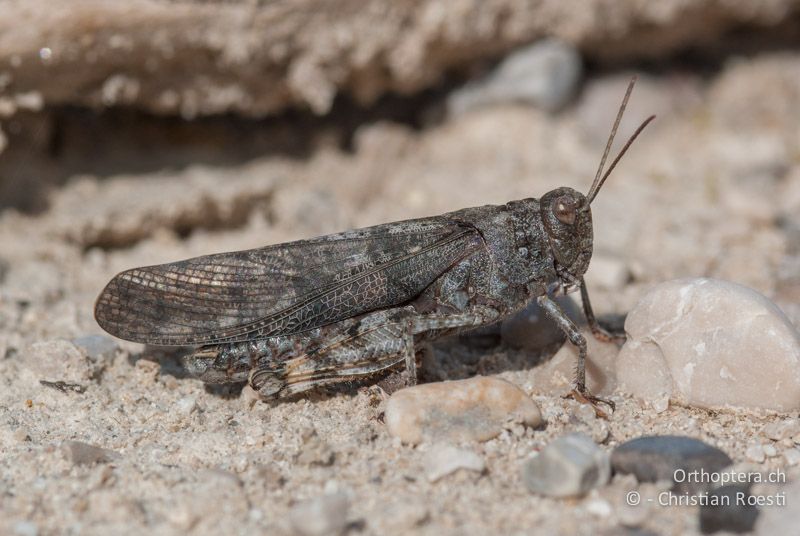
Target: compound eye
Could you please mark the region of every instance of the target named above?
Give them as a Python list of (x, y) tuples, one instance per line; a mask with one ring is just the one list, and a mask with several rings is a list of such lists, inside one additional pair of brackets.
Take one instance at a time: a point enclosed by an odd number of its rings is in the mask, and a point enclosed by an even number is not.
[(575, 222), (577, 214), (577, 209), (575, 201), (571, 197), (563, 196), (555, 200), (554, 207), (554, 212), (557, 219), (561, 222), (568, 225), (573, 225)]

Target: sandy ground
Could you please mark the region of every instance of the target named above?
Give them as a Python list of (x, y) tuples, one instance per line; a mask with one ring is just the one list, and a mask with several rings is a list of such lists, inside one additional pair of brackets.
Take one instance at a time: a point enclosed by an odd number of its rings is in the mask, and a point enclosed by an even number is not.
[[(288, 511), (302, 500), (338, 490), (349, 496), (349, 534), (525, 534), (698, 534), (697, 508), (651, 506), (632, 512), (623, 501), (633, 488), (646, 494), (658, 489), (620, 477), (583, 499), (559, 500), (532, 496), (521, 483), (521, 463), (555, 437), (573, 429), (586, 431), (606, 449), (643, 434), (683, 434), (701, 438), (725, 450), (737, 462), (800, 477), (783, 455), (793, 442), (769, 440), (761, 430), (766, 424), (798, 416), (752, 411), (714, 412), (674, 406), (660, 412), (618, 392), (614, 396), (618, 409), (608, 421), (598, 420), (575, 403), (540, 391), (535, 356), (500, 345), (465, 339), (441, 342), (435, 349), (436, 365), (422, 375), (428, 380), (495, 374), (520, 386), (540, 404), (548, 425), (540, 431), (516, 427), (485, 443), (469, 446), (487, 462), (484, 474), (458, 472), (431, 484), (422, 469), (429, 448), (404, 446), (387, 435), (373, 391), (367, 389), (324, 392), (281, 404), (256, 403), (236, 390), (209, 389), (182, 373), (175, 354), (124, 342), (89, 359), (58, 340), (102, 333), (92, 318), (92, 302), (108, 279), (123, 269), (219, 251), (247, 248), (360, 226), (541, 194), (561, 184), (587, 191), (629, 72), (587, 79), (576, 104), (556, 116), (513, 104), (478, 110), (417, 130), (387, 122), (364, 124), (355, 133), (352, 152), (322, 145), (306, 158), (268, 156), (237, 166), (195, 165), (183, 170), (73, 179), (50, 197), (49, 209), (34, 217), (7, 210), (0, 217), (0, 512), (0, 532), (7, 534), (193, 533), (291, 534)], [(776, 53), (733, 59), (708, 76), (673, 72), (642, 77), (627, 115), (632, 125), (651, 112), (660, 116), (625, 159), (594, 203), (595, 257), (587, 275), (596, 311), (624, 314), (652, 284), (675, 277), (714, 276), (749, 285), (776, 301), (798, 324), (800, 306), (800, 54)], [(63, 441), (78, 440), (117, 452), (109, 461), (82, 466), (64, 452)], [(746, 459), (747, 447), (774, 443), (776, 454), (759, 463)], [(77, 381), (86, 392), (64, 392), (41, 385), (40, 380)]]

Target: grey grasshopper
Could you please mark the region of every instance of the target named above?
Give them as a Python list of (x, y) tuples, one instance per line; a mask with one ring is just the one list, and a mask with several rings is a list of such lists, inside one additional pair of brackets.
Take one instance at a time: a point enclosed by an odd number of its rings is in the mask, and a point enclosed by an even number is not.
[(573, 397), (596, 407), (599, 400), (587, 391), (585, 377), (586, 339), (552, 298), (559, 293), (580, 289), (586, 318), (594, 336), (607, 340), (614, 337), (602, 329), (594, 317), (584, 279), (592, 255), (593, 235), (591, 204), (610, 172), (653, 116), (642, 123), (604, 174), (603, 169), (635, 80), (630, 81), (593, 184), (586, 195), (564, 186), (546, 193), (541, 199), (527, 198), (502, 205), (468, 208), (436, 216), (385, 224), (256, 249), (204, 256), (167, 264), (131, 269), (116, 275), (100, 294), (95, 307), (95, 319), (104, 330), (122, 339), (158, 345), (190, 345), (199, 347), (185, 359), (190, 369), (207, 383), (247, 382), (265, 399), (282, 398), (335, 382), (377, 380), (393, 371), (402, 371), (409, 384), (416, 383), (416, 354), (423, 342), (497, 322), (536, 300), (579, 350)]

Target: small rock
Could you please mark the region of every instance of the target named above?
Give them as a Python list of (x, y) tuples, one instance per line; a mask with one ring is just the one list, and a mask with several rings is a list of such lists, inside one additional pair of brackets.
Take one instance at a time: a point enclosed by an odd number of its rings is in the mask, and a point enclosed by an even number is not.
[(766, 454), (764, 448), (761, 444), (754, 444), (749, 446), (746, 450), (745, 455), (747, 459), (753, 462), (760, 463), (765, 462)]
[(613, 512), (611, 505), (607, 500), (597, 498), (585, 502), (584, 507), (587, 512), (598, 518), (608, 518)]
[(663, 396), (665, 397), (658, 398), (651, 401), (651, 406), (656, 413), (662, 413), (669, 409), (670, 402), (668, 396)]
[(568, 104), (576, 92), (582, 73), (582, 62), (578, 51), (568, 44), (556, 39), (545, 39), (520, 49), (509, 56), (484, 79), (470, 84), (452, 94), (448, 100), (448, 110), (453, 115), (461, 114), (468, 110), (493, 104), (507, 102), (525, 102), (548, 111), (556, 111)]
[(611, 470), (607, 453), (601, 449), (588, 437), (583, 434), (573, 433), (561, 437), (550, 443), (536, 456), (525, 462), (523, 469), (523, 480), (530, 491), (544, 495), (558, 497), (580, 496), (608, 482)]
[(787, 438), (791, 438), (796, 434), (800, 433), (800, 422), (796, 419), (786, 419), (788, 420), (777, 421), (769, 423), (762, 428), (762, 433), (768, 438), (775, 441), (779, 441)]
[(30, 436), (28, 432), (25, 428), (20, 427), (15, 430), (13, 434), (13, 438), (17, 441), (22, 442), (29, 441), (31, 440)]
[[(523, 349), (537, 352), (565, 341), (566, 335), (546, 314), (534, 300), (528, 306), (501, 323), (500, 332), (502, 342), (513, 348)], [(582, 317), (582, 311), (570, 296), (558, 296), (555, 301), (570, 318), (578, 322)]]
[(111, 462), (120, 458), (120, 454), (112, 450), (99, 447), (79, 441), (68, 440), (62, 443), (62, 451), (67, 459), (75, 465), (87, 465), (97, 463), (104, 463)]
[(424, 384), (396, 391), (386, 403), (385, 420), (389, 433), (407, 443), (436, 442), (485, 441), (497, 436), (508, 424), (519, 423), (533, 427), (539, 427), (543, 422), (539, 406), (520, 389), (513, 384), (502, 379), (478, 376), (471, 379)]
[(177, 401), (176, 406), (177, 412), (184, 416), (189, 416), (198, 409), (197, 402), (196, 398), (192, 397), (183, 397)]
[(622, 389), (641, 398), (650, 400), (666, 396), (685, 404), (706, 408), (733, 406), (788, 411), (800, 409), (800, 334), (782, 312), (768, 299), (749, 288), (728, 281), (700, 278), (678, 280), (660, 284), (648, 292), (628, 315), (625, 325), (629, 338), (619, 354), (616, 365), (617, 378)]
[(425, 461), (425, 465), (426, 471), (429, 481), (434, 482), (444, 477), (461, 469), (482, 473), (485, 469), (485, 464), (483, 459), (477, 454), (471, 451), (444, 444), (437, 444), (428, 452)]
[(764, 453), (767, 457), (773, 457), (777, 456), (777, 450), (774, 445), (768, 444), (766, 444), (762, 446)]
[(750, 495), (748, 486), (739, 484), (722, 486), (708, 493), (708, 502), (701, 505), (699, 512), (700, 529), (705, 535), (721, 531), (726, 531), (734, 533), (742, 533), (752, 531), (759, 513), (756, 506), (748, 504), (747, 499)]
[(13, 528), (15, 536), (38, 536), (39, 532), (36, 524), (30, 521), (19, 521), (14, 524)]
[(673, 481), (673, 491), (694, 494), (707, 489), (709, 478), (693, 477), (693, 471), (704, 471), (710, 475), (718, 472), (732, 463), (731, 458), (721, 450), (696, 439), (686, 436), (646, 436), (627, 441), (615, 448), (611, 455), (611, 463), (616, 473), (634, 474), (639, 482)]
[(785, 461), (788, 466), (794, 466), (800, 464), (800, 449), (796, 448), (791, 448), (784, 451), (783, 454)]
[(349, 500), (343, 492), (335, 492), (311, 499), (294, 506), (289, 513), (289, 518), (292, 526), (297, 533), (303, 536), (334, 536), (343, 533), (347, 523), (347, 517), (349, 506)]

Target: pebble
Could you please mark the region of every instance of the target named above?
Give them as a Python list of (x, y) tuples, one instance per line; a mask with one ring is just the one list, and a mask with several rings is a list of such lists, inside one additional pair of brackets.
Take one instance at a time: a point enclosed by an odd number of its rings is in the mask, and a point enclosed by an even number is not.
[[(734, 533), (751, 532), (759, 514), (757, 506), (748, 504), (746, 498), (750, 496), (748, 485), (733, 484), (720, 487), (708, 493), (708, 503), (702, 504), (699, 510), (699, 521), (701, 533), (710, 534), (722, 531)], [(746, 497), (743, 503), (741, 497)]]
[(290, 523), (297, 534), (304, 536), (334, 536), (343, 533), (347, 525), (347, 517), (349, 506), (349, 501), (346, 494), (342, 492), (333, 492), (300, 503), (293, 507), (289, 514)]
[(613, 512), (613, 510), (610, 503), (606, 500), (597, 498), (585, 502), (584, 507), (587, 512), (598, 518), (609, 518)]
[(571, 497), (584, 495), (592, 489), (605, 485), (610, 477), (611, 469), (607, 453), (597, 446), (588, 436), (578, 433), (572, 433), (559, 438), (549, 444), (536, 456), (525, 462), (522, 474), (523, 480), (530, 491), (547, 496), (562, 497)]
[(702, 441), (690, 437), (664, 435), (666, 436), (645, 436), (630, 440), (616, 447), (611, 454), (611, 465), (616, 473), (634, 474), (639, 482), (647, 482), (668, 481), (673, 482), (673, 491), (694, 494), (706, 489), (708, 485), (707, 479), (689, 477), (692, 471), (705, 471), (710, 474), (716, 473), (733, 463), (726, 453)]
[(88, 465), (96, 463), (104, 463), (111, 462), (120, 458), (120, 454), (112, 450), (99, 447), (79, 441), (69, 440), (63, 442), (61, 447), (65, 457), (74, 465)]
[(800, 464), (800, 449), (796, 448), (791, 448), (784, 451), (783, 454), (785, 461), (788, 466), (794, 466)]
[(754, 290), (737, 284), (721, 280), (698, 278), (677, 280), (663, 283), (650, 290), (628, 315), (625, 326), (629, 338), (619, 354), (616, 365), (616, 374), (621, 389), (638, 397), (649, 400), (667, 396), (684, 404), (705, 408), (734, 407), (790, 411), (800, 409), (800, 334), (778, 307)]
[[(566, 335), (546, 314), (540, 306), (534, 300), (522, 310), (501, 323), (500, 333), (503, 343), (513, 348), (528, 350), (538, 352), (549, 347), (562, 343), (566, 340)], [(582, 317), (582, 310), (570, 296), (559, 296), (554, 300), (570, 318), (578, 322)]]
[(469, 84), (453, 93), (448, 100), (448, 110), (451, 115), (457, 115), (472, 109), (505, 102), (523, 102), (550, 112), (558, 111), (571, 101), (577, 90), (582, 74), (582, 60), (577, 50), (569, 44), (553, 38), (542, 40), (518, 50), (508, 56), (485, 78)]
[(28, 521), (19, 521), (14, 524), (13, 529), (15, 536), (38, 536), (39, 532), (37, 525), (35, 523)]
[(791, 438), (800, 432), (800, 421), (797, 419), (786, 419), (788, 420), (777, 421), (769, 423), (763, 427), (762, 432), (767, 438), (775, 441), (779, 441), (784, 439)]
[(765, 462), (766, 454), (764, 448), (761, 444), (754, 444), (749, 446), (746, 450), (745, 455), (747, 459), (753, 462), (760, 463)]
[(193, 397), (183, 397), (177, 401), (176, 406), (177, 412), (185, 416), (189, 416), (194, 412), (198, 410), (197, 400)]
[(390, 434), (405, 443), (436, 442), (486, 441), (495, 437), (511, 424), (519, 423), (531, 427), (537, 427), (543, 424), (541, 412), (537, 404), (514, 384), (498, 378), (478, 376), (470, 379), (432, 383), (411, 387), (395, 392), (387, 402), (384, 419)]
[(444, 477), (461, 469), (482, 473), (485, 469), (485, 462), (479, 455), (472, 451), (445, 444), (438, 444), (433, 446), (427, 454), (425, 461), (425, 467), (427, 475), (429, 481), (434, 482)]
[(777, 450), (774, 445), (768, 444), (766, 444), (762, 446), (764, 453), (767, 457), (773, 457), (777, 456)]

